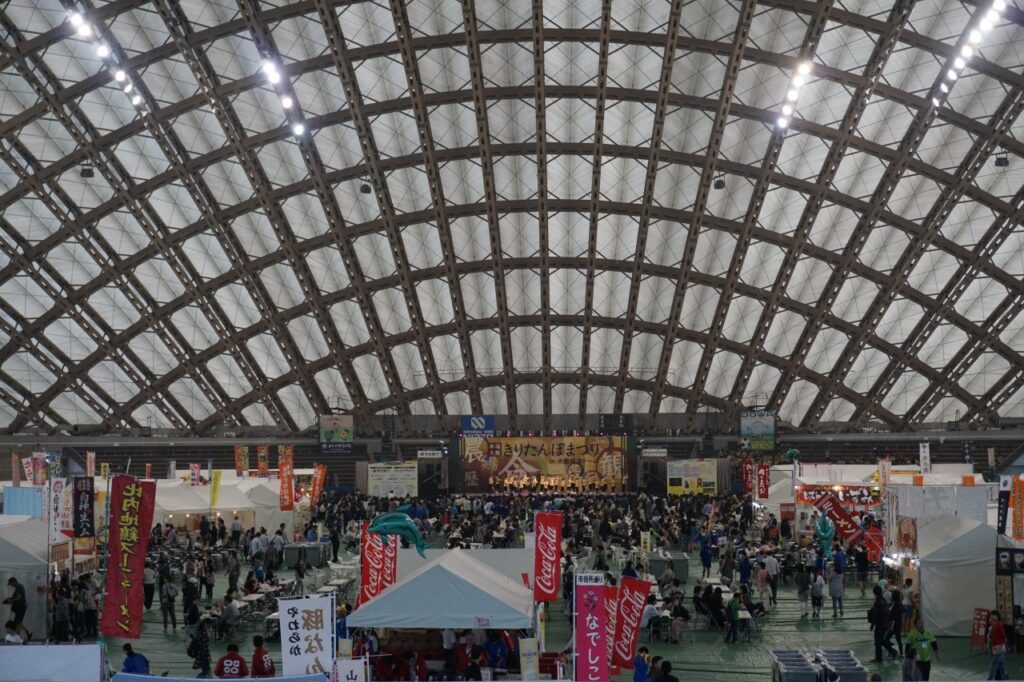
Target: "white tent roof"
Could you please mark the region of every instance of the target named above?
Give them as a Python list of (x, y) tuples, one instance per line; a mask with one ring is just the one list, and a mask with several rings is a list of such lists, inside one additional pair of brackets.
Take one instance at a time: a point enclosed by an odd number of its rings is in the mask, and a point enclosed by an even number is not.
[(995, 608), (995, 578), (994, 551), (996, 544), (996, 530), (983, 521), (951, 516), (937, 516), (918, 530), (918, 547), (920, 559), (919, 576), (923, 614), (926, 626), (937, 636), (970, 636), (974, 608)]
[(348, 626), (361, 627), (431, 628), (477, 628), (481, 627), (504, 628), (529, 628), (532, 623), (532, 592), (523, 585), (499, 574), (462, 551), (452, 550), (403, 578), (376, 598), (353, 613), (347, 620)]
[(29, 516), (11, 515), (0, 515), (0, 569), (34, 568), (47, 562), (47, 526), (40, 520)]

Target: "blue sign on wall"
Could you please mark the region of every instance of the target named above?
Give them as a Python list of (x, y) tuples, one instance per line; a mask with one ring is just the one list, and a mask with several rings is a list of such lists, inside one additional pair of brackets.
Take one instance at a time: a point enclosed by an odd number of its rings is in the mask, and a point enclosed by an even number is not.
[(461, 431), (464, 436), (475, 437), (493, 436), (495, 433), (495, 417), (492, 415), (464, 415), (461, 419)]

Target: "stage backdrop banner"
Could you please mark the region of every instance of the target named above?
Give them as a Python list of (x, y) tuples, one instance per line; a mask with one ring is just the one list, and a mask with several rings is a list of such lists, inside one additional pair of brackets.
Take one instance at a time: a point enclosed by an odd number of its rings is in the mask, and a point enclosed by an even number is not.
[(157, 485), (152, 481), (139, 481), (133, 477), (116, 475), (110, 485), (110, 516), (108, 522), (109, 539), (106, 582), (106, 593), (100, 630), (105, 635), (131, 639), (139, 639), (142, 625), (143, 593), (142, 577), (152, 522)]
[(599, 572), (581, 572), (576, 575), (574, 604), (575, 608), (574, 647), (575, 651), (574, 678), (577, 682), (602, 682), (609, 679), (606, 627), (606, 618), (604, 584), (604, 574)]
[(631, 670), (634, 666), (634, 659), (640, 630), (640, 623), (647, 597), (650, 592), (650, 583), (636, 578), (622, 577), (620, 583), (618, 602), (616, 610), (616, 622), (612, 665)]
[(384, 497), (393, 496), (401, 498), (418, 495), (418, 463), (414, 461), (391, 464), (387, 463), (371, 463), (367, 465), (367, 494), (372, 497)]
[(745, 450), (771, 451), (776, 448), (775, 435), (775, 412), (765, 410), (742, 412), (740, 419), (741, 448)]
[(73, 477), (73, 522), (74, 534), (76, 538), (90, 538), (95, 537), (94, 494), (94, 478), (89, 476)]
[(617, 486), (622, 484), (626, 438), (619, 436), (538, 436), (534, 437), (501, 437), (461, 438), (464, 492), (473, 493), (489, 492), (497, 479), (528, 477), (535, 479), (550, 476), (579, 481), (581, 487)]
[(354, 423), (352, 415), (321, 415), (319, 421), (319, 441), (322, 454), (350, 454), (352, 450), (354, 437)]
[(535, 516), (534, 579), (534, 600), (538, 602), (557, 602), (561, 581), (561, 544), (563, 521), (562, 512), (537, 512)]
[(702, 493), (716, 494), (718, 486), (717, 460), (711, 459), (672, 460), (667, 463), (667, 492), (671, 495), (686, 495)]
[(328, 594), (307, 595), (302, 597), (278, 599), (280, 622), (282, 667), (284, 676), (318, 673), (330, 674), (335, 660), (335, 596), (332, 592)]

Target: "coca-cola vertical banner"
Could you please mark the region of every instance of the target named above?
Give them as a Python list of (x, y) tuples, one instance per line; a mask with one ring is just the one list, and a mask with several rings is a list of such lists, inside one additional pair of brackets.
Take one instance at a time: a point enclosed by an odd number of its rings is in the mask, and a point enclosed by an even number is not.
[(1013, 475), (1001, 475), (999, 483), (998, 500), (997, 533), (1005, 536), (1008, 517), (1008, 512)]
[(558, 599), (561, 580), (561, 547), (563, 516), (561, 512), (537, 512), (534, 525), (535, 535), (534, 600), (540, 602), (553, 602)]
[(754, 462), (750, 459), (743, 459), (741, 462), (741, 467), (743, 492), (745, 495), (754, 491)]
[(360, 558), (361, 568), (360, 589), (357, 600), (357, 607), (370, 601), (382, 591), (395, 582), (397, 575), (398, 536), (389, 536), (387, 548), (379, 534), (368, 532), (368, 522), (362, 522), (361, 527), (361, 545)]
[(618, 603), (616, 609), (615, 635), (613, 649), (612, 664), (625, 669), (632, 669), (639, 635), (641, 618), (650, 590), (650, 583), (636, 578), (622, 577), (620, 582)]
[(767, 499), (769, 496), (770, 480), (770, 473), (771, 465), (767, 463), (759, 463), (757, 469), (757, 499)]
[(581, 572), (576, 575), (574, 604), (575, 608), (574, 647), (575, 652), (574, 679), (578, 682), (602, 682), (610, 678), (605, 625), (606, 619), (604, 575), (600, 572)]
[(89, 476), (73, 478), (73, 521), (74, 537), (79, 538), (90, 538), (95, 536), (94, 499), (94, 478)]

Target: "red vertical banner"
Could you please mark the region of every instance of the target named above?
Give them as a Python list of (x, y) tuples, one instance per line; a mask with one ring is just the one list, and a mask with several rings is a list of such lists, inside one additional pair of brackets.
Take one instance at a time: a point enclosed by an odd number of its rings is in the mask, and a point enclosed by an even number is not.
[(269, 477), (269, 447), (266, 445), (257, 446), (257, 460), (258, 458), (257, 475), (260, 477)]
[(311, 484), (310, 497), (311, 504), (316, 504), (323, 489), (326, 480), (327, 470), (327, 465), (316, 464)]
[(96, 463), (96, 453), (90, 451), (86, 453), (86, 475), (91, 477), (95, 477)]
[(628, 669), (633, 669), (634, 665), (633, 659), (635, 655), (639, 635), (642, 613), (646, 605), (646, 600), (650, 592), (650, 583), (636, 578), (622, 577), (620, 582), (618, 602), (616, 608), (616, 618), (612, 660), (613, 665)]
[(145, 478), (148, 479), (152, 479), (152, 463), (146, 463), (145, 466)]
[(105, 597), (100, 630), (103, 635), (134, 639), (140, 638), (142, 623), (143, 595), (142, 576), (153, 517), (156, 489), (155, 481), (144, 482), (128, 476), (113, 476), (110, 486), (110, 516), (108, 520), (109, 538)]
[(293, 464), (291, 452), (287, 452), (279, 459), (279, 474), (280, 490), (279, 494), (280, 510), (285, 511), (291, 511), (294, 507), (293, 484)]
[(357, 607), (368, 602), (378, 595), (381, 591), (395, 582), (397, 573), (398, 537), (390, 536), (386, 547), (380, 535), (368, 531), (368, 523), (364, 522), (361, 525), (361, 542), (360, 561), (361, 565), (360, 582), (360, 589), (357, 600)]
[(1011, 507), (1013, 508), (1012, 531), (1012, 537), (1016, 540), (1024, 540), (1024, 478), (1016, 477), (1012, 480)]
[(769, 496), (770, 480), (770, 473), (771, 465), (767, 463), (759, 463), (757, 469), (758, 474), (757, 479), (757, 499), (767, 499)]
[(754, 463), (750, 458), (741, 460), (742, 484), (744, 494), (752, 493), (755, 489), (754, 480)]
[(602, 682), (610, 678), (607, 648), (605, 595), (604, 576), (599, 572), (580, 572), (576, 577), (574, 603), (575, 607), (574, 642), (575, 657), (574, 670), (574, 679), (578, 682)]
[[(235, 472), (237, 477), (242, 477), (244, 472), (247, 468), (247, 452), (248, 448), (245, 446), (237, 445), (233, 448)], [(246, 465), (243, 469), (243, 453), (245, 454)]]
[[(617, 586), (610, 586), (606, 585), (604, 589), (605, 600), (607, 653), (609, 662), (611, 664), (614, 643), (617, 601), (618, 601), (618, 590)], [(613, 667), (612, 674), (618, 675), (618, 669)]]
[(535, 535), (534, 600), (540, 602), (553, 602), (557, 600), (561, 581), (561, 547), (563, 516), (561, 512), (536, 512), (534, 525)]
[(20, 486), (21, 468), (21, 463), (18, 456), (15, 454), (11, 454), (11, 467), (12, 485), (16, 487)]
[(189, 486), (198, 486), (199, 484), (201, 473), (201, 464), (189, 464)]

